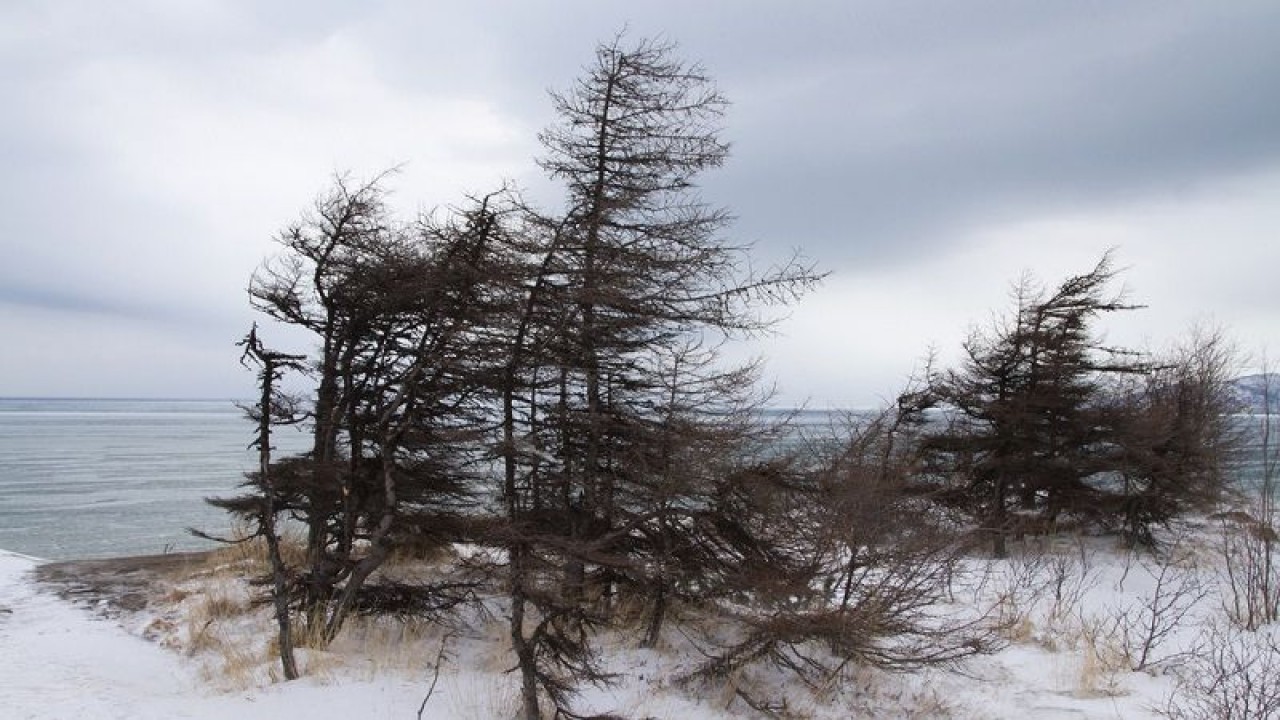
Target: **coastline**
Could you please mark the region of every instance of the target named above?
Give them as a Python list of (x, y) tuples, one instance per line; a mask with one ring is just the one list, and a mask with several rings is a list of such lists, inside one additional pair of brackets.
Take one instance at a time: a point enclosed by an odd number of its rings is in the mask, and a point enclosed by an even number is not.
[(17, 552), (3, 549), (0, 549), (0, 556), (6, 556), (28, 561), (37, 565), (47, 563), (49, 560)]
[(198, 686), (198, 678), (169, 651), (132, 634), (116, 623), (76, 603), (70, 602), (44, 586), (36, 577), (39, 568), (49, 565), (27, 555), (0, 549), (0, 606), (6, 610), (0, 614), (0, 677), (4, 677), (4, 716), (28, 720), (74, 718), (85, 720), (105, 720), (109, 718), (216, 717), (215, 713), (196, 717), (183, 709)]
[(206, 561), (212, 551), (202, 551), (75, 560), (49, 560), (0, 548), (0, 588), (11, 588), (16, 585), (24, 585), (34, 592), (48, 591), (72, 605), (90, 609), (112, 618), (123, 612), (135, 612), (145, 609), (149, 603), (149, 591), (162, 576), (178, 574)]
[(114, 616), (122, 611), (133, 612), (144, 610), (152, 599), (150, 591), (157, 579), (182, 572), (207, 561), (213, 551), (191, 551), (159, 554), (42, 562), (34, 567), (32, 575), (35, 582), (52, 590), (64, 600), (86, 604)]
[[(232, 716), (241, 720), (273, 720), (283, 717), (304, 716), (317, 720), (348, 720), (361, 717), (413, 717), (423, 700), (421, 678), (399, 674), (351, 677), (330, 681), (323, 677), (308, 678), (292, 684), (225, 690), (212, 681), (206, 659), (148, 639), (142, 625), (152, 620), (163, 621), (154, 608), (115, 615), (111, 599), (123, 589), (201, 561), (202, 553), (135, 556), (99, 560), (43, 562), (38, 558), (0, 549), (0, 675), (4, 680), (0, 694), (3, 717), (18, 720), (117, 720), (124, 717), (133, 720), (221, 720)], [(59, 582), (85, 589), (79, 597), (69, 597), (58, 591)], [(423, 716), (432, 720), (457, 716), (447, 709)], [(74, 578), (79, 570), (89, 571), (91, 577)]]

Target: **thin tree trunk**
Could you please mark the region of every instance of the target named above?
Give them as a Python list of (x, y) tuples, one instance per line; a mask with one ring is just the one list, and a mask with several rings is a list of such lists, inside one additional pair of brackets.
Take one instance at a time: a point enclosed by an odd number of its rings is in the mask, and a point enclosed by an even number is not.
[(521, 714), (525, 720), (540, 720), (541, 716), (538, 699), (537, 662), (534, 648), (525, 635), (524, 628), (525, 602), (524, 586), (526, 581), (525, 550), (522, 544), (516, 543), (510, 547), (511, 585), (511, 640), (517, 657), (521, 675)]
[(667, 608), (667, 594), (665, 588), (665, 578), (660, 576), (654, 596), (652, 612), (645, 637), (640, 646), (646, 648), (655, 648), (660, 638)]
[(1002, 559), (1008, 557), (1007, 539), (1006, 480), (1003, 473), (997, 477), (993, 495), (993, 505), (991, 509), (988, 525), (992, 535), (992, 551), (994, 557)]
[[(536, 655), (524, 631), (526, 568), (526, 549), (523, 543), (516, 541), (508, 544), (509, 578), (509, 596), (511, 601), (510, 634), (521, 675), (522, 716), (526, 720), (539, 720)], [(514, 399), (515, 371), (513, 366), (508, 368), (503, 396), (504, 490), (507, 518), (516, 533), (521, 531), (518, 526), (519, 508), (516, 485), (517, 467), (515, 453), (514, 414)]]
[(278, 642), (283, 674), (287, 681), (297, 679), (299, 675), (295, 658), (289, 602), (289, 591), (287, 573), (282, 556), (276, 526), (275, 489), (271, 474), (271, 427), (274, 384), (278, 370), (275, 357), (257, 344), (256, 333), (251, 333), (246, 350), (256, 356), (262, 364), (259, 428), (258, 439), (260, 480), (265, 497), (259, 520), (260, 530), (266, 542), (271, 570), (273, 608), (278, 629)]

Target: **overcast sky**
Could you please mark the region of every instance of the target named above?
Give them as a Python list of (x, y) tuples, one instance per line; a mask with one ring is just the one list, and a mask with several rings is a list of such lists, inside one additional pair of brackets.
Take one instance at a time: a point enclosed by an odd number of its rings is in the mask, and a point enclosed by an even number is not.
[(780, 335), (743, 352), (763, 353), (785, 403), (862, 406), (892, 395), (931, 345), (951, 359), (968, 330), (1008, 305), (1009, 284), (1026, 270), (1051, 283), (1089, 268), (1113, 246), (1132, 299), (1150, 307), (1107, 324), (1110, 340), (1159, 349), (1196, 322), (1222, 324), (1248, 352), (1280, 346), (1280, 2), (1246, 2), (720, 2), (218, 2), (6, 0), (0, 11), (0, 396), (242, 397), (251, 394), (252, 376), (238, 366), (234, 342), (252, 323), (244, 288), (280, 228), (295, 219), (337, 170), (365, 177), (402, 162), (394, 200), (408, 214), (513, 181), (537, 196), (553, 197), (534, 165), (537, 132), (552, 119), (546, 90), (568, 86), (602, 40), (625, 28), (630, 36), (661, 35), (680, 44), (681, 56), (701, 62), (733, 103), (726, 122), (734, 153), (726, 167), (704, 178), (704, 196), (736, 214), (734, 237), (754, 243), (763, 264), (799, 249), (832, 276), (779, 326)]

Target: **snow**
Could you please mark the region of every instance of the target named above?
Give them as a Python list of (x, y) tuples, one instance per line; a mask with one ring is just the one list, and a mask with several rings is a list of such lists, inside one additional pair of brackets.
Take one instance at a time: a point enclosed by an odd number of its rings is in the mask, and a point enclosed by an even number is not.
[(180, 656), (127, 631), (116, 622), (97, 616), (36, 587), (31, 577), (36, 559), (0, 550), (0, 613), (0, 715), (15, 720), (134, 720), (205, 719), (274, 720), (283, 717), (308, 717), (316, 720), (362, 718), (413, 718), (421, 701), (420, 688), (403, 677), (325, 685), (307, 679), (287, 687), (279, 685), (240, 693), (216, 693), (200, 680), (198, 670)]
[[(271, 635), (265, 608), (214, 626), (212, 619), (196, 627), (183, 622), (226, 576), (196, 579), (167, 588), (171, 601), (113, 619), (63, 599), (31, 577), (38, 560), (0, 550), (0, 717), (27, 719), (279, 719), (416, 718), (431, 681), (435, 656), (444, 642), (446, 660), (422, 718), (484, 718), (510, 716), (515, 708), (515, 687), (500, 620), (475, 625), (469, 635), (432, 628), (374, 638), (387, 628), (371, 625), (336, 644), (332, 653), (302, 652), (309, 676), (292, 683), (274, 682), (270, 652), (259, 638)], [(1137, 562), (1103, 538), (1092, 539), (1007, 561), (973, 559), (971, 570), (985, 574), (981, 585), (956, 589), (957, 608), (971, 607), (994, 597), (1007, 597), (1012, 622), (1006, 649), (969, 660), (954, 671), (936, 670), (900, 675), (858, 669), (827, 693), (805, 693), (794, 680), (767, 670), (750, 680), (793, 693), (789, 708), (814, 718), (877, 717), (941, 717), (1034, 720), (1062, 718), (1154, 718), (1174, 687), (1170, 661), (1138, 673), (1115, 658), (1118, 637), (1106, 622), (1127, 609), (1132, 617), (1154, 590), (1155, 568), (1150, 562)], [(673, 632), (673, 639), (657, 650), (641, 650), (625, 637), (608, 638), (602, 643), (608, 669), (622, 676), (615, 687), (584, 689), (579, 708), (642, 717), (717, 718), (742, 717), (748, 710), (721, 690), (690, 691), (668, 681), (700, 660)], [(1173, 630), (1156, 655), (1168, 659), (1193, 646), (1207, 617), (1221, 614), (1220, 599), (1206, 595)], [(212, 627), (229, 646), (249, 648), (248, 672), (232, 683), (216, 648), (195, 648), (192, 637)], [(237, 603), (240, 590), (222, 588)]]

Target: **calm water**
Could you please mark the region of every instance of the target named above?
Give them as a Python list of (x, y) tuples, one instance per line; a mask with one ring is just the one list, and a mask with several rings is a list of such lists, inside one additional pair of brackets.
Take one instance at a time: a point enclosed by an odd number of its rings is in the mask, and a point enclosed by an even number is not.
[[(199, 548), (208, 544), (187, 534), (188, 526), (220, 533), (228, 527), (228, 516), (204, 504), (201, 498), (233, 493), (244, 472), (255, 465), (255, 454), (247, 449), (253, 427), (230, 401), (52, 400), (0, 399), (0, 548), (50, 559), (109, 556)], [(277, 444), (302, 446), (300, 437), (284, 437)]]
[[(62, 559), (152, 553), (204, 547), (209, 544), (186, 533), (189, 526), (220, 534), (228, 528), (228, 516), (202, 503), (204, 497), (233, 494), (244, 473), (256, 464), (255, 454), (247, 449), (254, 427), (230, 401), (17, 399), (0, 399), (0, 548), (48, 559)], [(297, 430), (282, 430), (275, 439), (279, 453), (301, 452), (308, 443)], [(833, 416), (827, 411), (813, 410), (792, 419), (798, 426), (821, 433)], [(1260, 475), (1257, 446), (1246, 452), (1238, 471), (1247, 484)], [(1259, 417), (1238, 418), (1253, 444), (1261, 438)]]

